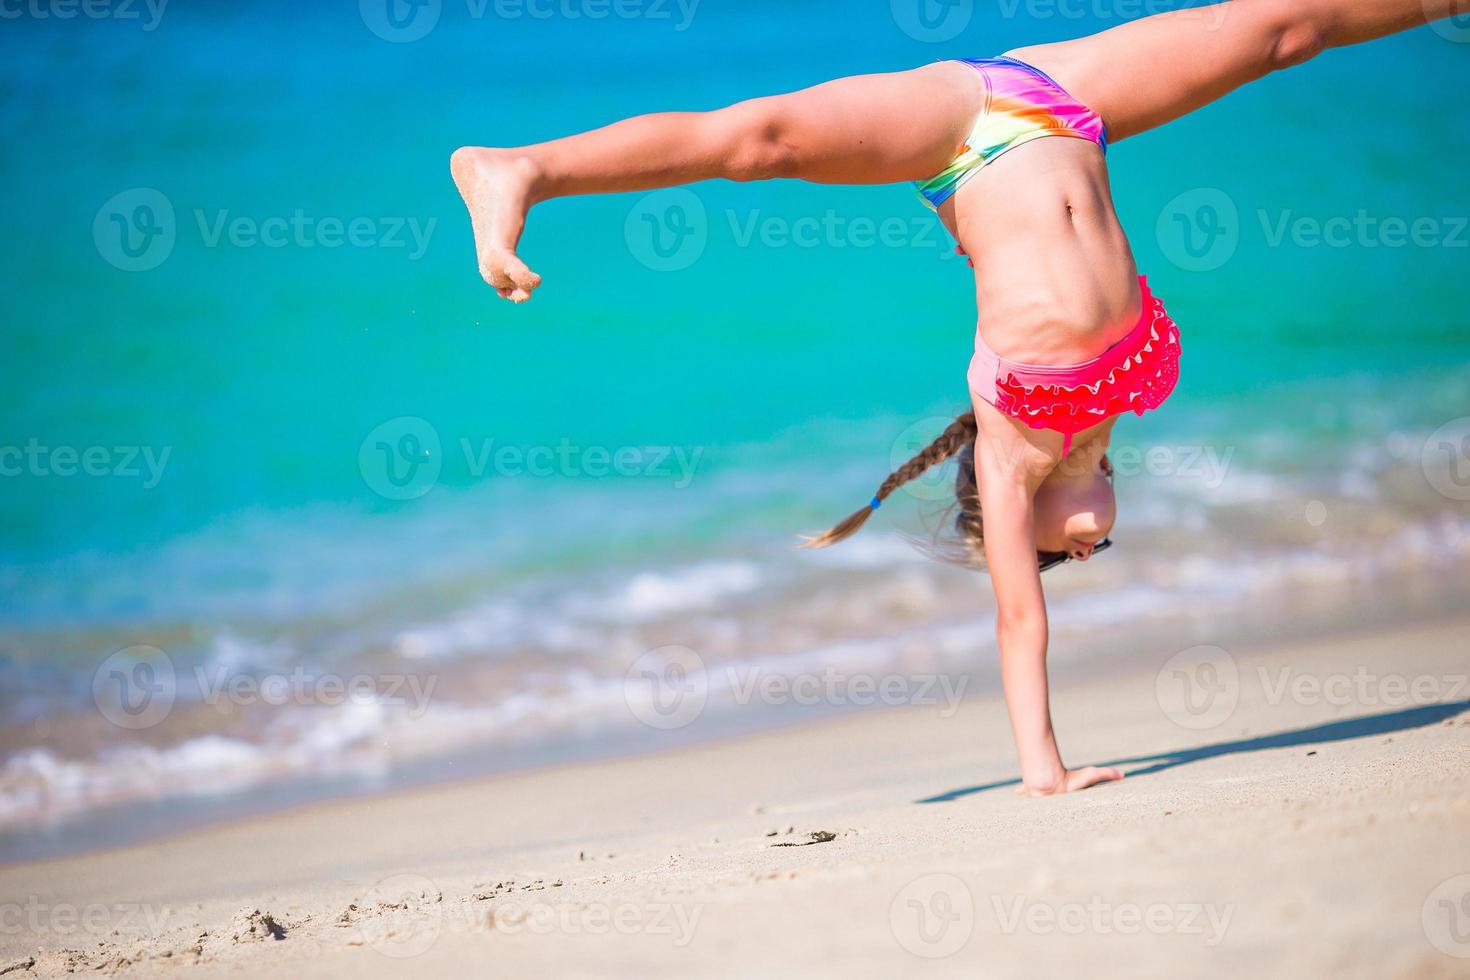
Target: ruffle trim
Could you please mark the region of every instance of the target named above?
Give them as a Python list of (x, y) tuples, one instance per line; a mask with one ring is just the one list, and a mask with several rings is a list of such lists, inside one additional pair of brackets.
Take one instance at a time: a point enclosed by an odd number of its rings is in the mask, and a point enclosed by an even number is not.
[(1178, 327), (1166, 312), (1161, 301), (1150, 295), (1149, 299), (1153, 314), (1148, 336), (1142, 347), (1095, 382), (1073, 386), (1041, 383), (1030, 386), (1019, 381), (1013, 371), (997, 381), (996, 407), (1004, 413), (1022, 421), (1032, 428), (1050, 430), (1070, 435), (1128, 410), (1140, 415), (1161, 405), (1172, 392), (1178, 380), (1181, 349)]

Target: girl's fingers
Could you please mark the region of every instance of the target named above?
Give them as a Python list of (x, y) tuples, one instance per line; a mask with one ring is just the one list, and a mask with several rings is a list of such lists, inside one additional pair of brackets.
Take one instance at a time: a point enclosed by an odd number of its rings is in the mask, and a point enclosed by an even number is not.
[(1076, 782), (1069, 789), (1083, 789), (1103, 782), (1120, 780), (1125, 776), (1120, 770), (1110, 767), (1088, 767), (1073, 773)]

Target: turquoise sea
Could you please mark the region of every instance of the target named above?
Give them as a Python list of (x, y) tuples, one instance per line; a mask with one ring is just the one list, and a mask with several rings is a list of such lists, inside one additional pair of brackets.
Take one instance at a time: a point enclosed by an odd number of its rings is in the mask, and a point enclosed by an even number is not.
[[(15, 6), (0, 23), (0, 189), (9, 233), (0, 242), (0, 495), (0, 857), (55, 852), (106, 840), (105, 826), (146, 830), (256, 804), (692, 737), (701, 725), (656, 734), (629, 716), (624, 677), (645, 652), (678, 644), (709, 665), (762, 664), (762, 669), (985, 672), (992, 656), (988, 586), (970, 572), (929, 562), (908, 544), (942, 521), (943, 479), (926, 479), (841, 550), (794, 553), (792, 533), (825, 526), (866, 500), (891, 467), (961, 406), (975, 311), (965, 266), (911, 189), (703, 183), (685, 191), (555, 201), (534, 211), (522, 250), (546, 283), (528, 306), (505, 305), (481, 283), (446, 159), (456, 145), (529, 143), (653, 109), (702, 109), (858, 72), (891, 70), (1093, 32), (1154, 7), (1122, 2), (927, 5), (869, 0), (843, 6), (721, 0), (467, 0), (129, 4)], [(1117, 206), (1141, 265), (1184, 329), (1184, 379), (1166, 411), (1118, 426), (1121, 516), (1110, 555), (1052, 577), (1057, 666), (1358, 625), (1464, 603), (1470, 542), (1470, 120), (1460, 103), (1470, 71), (1470, 25), (1448, 24), (1325, 56), (1109, 151)], [(119, 725), (111, 682), (168, 693), (159, 718), (136, 699)], [(703, 721), (721, 730), (770, 718), (713, 695)], [(287, 696), (218, 695), (218, 684), (294, 677)], [(325, 676), (373, 682), (335, 701), (311, 685)], [(434, 681), (422, 698), (394, 698), (383, 679)]]

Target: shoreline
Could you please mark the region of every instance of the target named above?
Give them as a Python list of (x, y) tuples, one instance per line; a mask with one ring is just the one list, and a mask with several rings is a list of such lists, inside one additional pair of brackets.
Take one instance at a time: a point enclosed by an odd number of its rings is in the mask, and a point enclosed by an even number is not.
[[(966, 700), (948, 720), (929, 708), (859, 712), (667, 750), (312, 803), (120, 848), (5, 867), (8, 894), (22, 895), (38, 928), (4, 933), (0, 967), (35, 959), (19, 976), (63, 975), (69, 967), (118, 968), (145, 977), (188, 961), (214, 972), (386, 976), (404, 969), (465, 969), (493, 954), (509, 976), (619, 964), (643, 975), (760, 972), (885, 976), (928, 960), (958, 975), (983, 964), (994, 976), (1163, 970), (1210, 974), (1290, 967), (1299, 975), (1446, 976), (1465, 964), (1434, 943), (1431, 893), (1470, 872), (1470, 691), (1453, 689), (1466, 672), (1470, 618), (1238, 653), (1231, 710), (1219, 718), (1196, 717), (1161, 693), (1179, 663), (1138, 664), (1105, 678), (1060, 678), (1055, 693), (1058, 730), (1070, 764), (1123, 762), (1128, 780), (1060, 799), (1023, 800), (1007, 790), (1015, 771), (1003, 704), (994, 694)], [(906, 902), (963, 909), (966, 939), (947, 953), (904, 919)], [(1403, 704), (1390, 679), (1437, 682), (1440, 700)], [(1137, 912), (1173, 926), (1140, 939), (1123, 924)], [(96, 910), (101, 926), (62, 926), (61, 909)], [(1364, 672), (1381, 679), (1366, 703), (1350, 679)], [(1349, 704), (1327, 694), (1347, 678)], [(770, 948), (747, 948), (752, 934), (771, 936)]]
[[(606, 732), (596, 740), (563, 738), (529, 746), (524, 763), (501, 758), (478, 762), (486, 747), (471, 745), (400, 763), (386, 775), (344, 772), (333, 777), (295, 776), (224, 793), (195, 796), (178, 795), (99, 806), (47, 824), (20, 827), (0, 834), (0, 872), (17, 865), (106, 852), (336, 802), (384, 798), (457, 783), (483, 781), (620, 759), (656, 756), (695, 747), (735, 742), (767, 732), (796, 731), (853, 715), (904, 710), (913, 706), (877, 704), (776, 709), (746, 706), (747, 710), (704, 718), (672, 745), (659, 732), (639, 725), (627, 731)], [(1105, 642), (1095, 656), (1070, 657), (1051, 666), (1053, 686), (1122, 678), (1139, 670), (1139, 655), (1121, 655)], [(1456, 621), (1462, 614), (1452, 607), (1433, 605), (1409, 611), (1395, 606), (1392, 615), (1374, 623), (1369, 632), (1429, 626)], [(1000, 697), (995, 670), (979, 668), (961, 672), (947, 672), (970, 696)], [(1358, 622), (1339, 622), (1325, 632), (1315, 621), (1287, 636), (1284, 642), (1295, 645), (1309, 632), (1322, 639), (1349, 639), (1366, 628)], [(1266, 641), (1258, 631), (1231, 643), (1231, 650), (1246, 656), (1275, 648), (1280, 642)], [(144, 826), (161, 818), (169, 825), (159, 831)], [(1152, 635), (1125, 638), (1151, 647)], [(320, 790), (321, 782), (333, 783), (336, 789)]]

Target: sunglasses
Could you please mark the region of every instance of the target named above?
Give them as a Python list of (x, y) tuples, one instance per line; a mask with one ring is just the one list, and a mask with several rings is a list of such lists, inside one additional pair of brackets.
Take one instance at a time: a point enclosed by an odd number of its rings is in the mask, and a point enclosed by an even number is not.
[[(1040, 559), (1039, 571), (1044, 572), (1059, 565), (1064, 564), (1073, 560), (1071, 556), (1064, 552), (1058, 552)], [(1104, 551), (1113, 545), (1110, 538), (1105, 537), (1094, 545), (1092, 554), (1095, 555)]]

